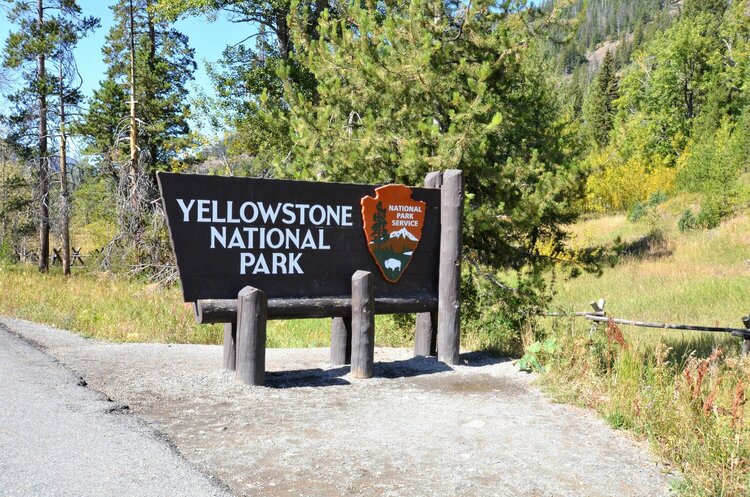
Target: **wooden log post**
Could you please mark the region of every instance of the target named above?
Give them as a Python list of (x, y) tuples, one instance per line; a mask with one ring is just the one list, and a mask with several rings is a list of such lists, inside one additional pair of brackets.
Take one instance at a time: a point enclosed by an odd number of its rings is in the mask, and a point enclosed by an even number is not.
[(237, 331), (237, 322), (232, 322), (230, 323), (224, 323), (223, 346), (223, 367), (227, 370), (232, 371), (236, 371), (236, 355), (237, 351), (236, 347)]
[[(605, 309), (606, 301), (604, 298), (600, 298), (598, 301), (594, 301), (590, 302), (590, 305), (594, 311), (594, 314), (598, 316), (606, 317), (606, 313)], [(595, 321), (592, 321), (589, 331), (589, 335), (591, 336), (595, 333), (599, 326), (599, 322)]]
[(596, 314), (604, 315), (606, 314), (605, 310), (606, 300), (603, 298), (601, 298), (597, 301), (592, 301), (590, 304)]
[(238, 293), (238, 302), (236, 358), (236, 377), (245, 384), (261, 386), (265, 383), (266, 322), (267, 312), (267, 299), (265, 293), (253, 287), (247, 286)]
[[(424, 312), (416, 315), (415, 345), (414, 356), (432, 356), (436, 355), (437, 343), (437, 312)], [(426, 175), (424, 182), (424, 186), (428, 188), (440, 188), (442, 184), (442, 172), (431, 172)]]
[(80, 248), (71, 248), (72, 252), (71, 257), (72, 260), (71, 265), (74, 265), (77, 261), (82, 267), (86, 267), (82, 257), (80, 252), (82, 248), (78, 247)]
[(374, 334), (375, 330), (374, 315), (374, 278), (371, 272), (359, 270), (355, 272), (352, 278), (352, 343), (351, 372), (354, 378), (369, 378), (373, 377), (374, 361)]
[(62, 266), (62, 258), (60, 253), (61, 249), (57, 248), (53, 248), (52, 250), (53, 254), (52, 263), (50, 264), (54, 265), (58, 263)]
[(463, 209), (463, 173), (459, 170), (447, 170), (443, 175), (443, 183), (441, 189), (441, 232), (439, 269), (437, 347), (438, 359), (446, 364), (453, 365), (459, 363), (460, 339), (460, 293)]
[(415, 357), (422, 356), (437, 356), (437, 322), (438, 324), (437, 312), (426, 312), (416, 314), (416, 328), (414, 354)]
[(332, 319), (331, 336), (331, 365), (335, 366), (339, 366), (351, 363), (352, 339), (352, 321), (351, 317), (335, 317)]
[[(750, 338), (745, 337), (742, 342), (741, 357), (748, 357), (748, 354), (750, 354)], [(742, 322), (746, 329), (750, 330), (750, 315), (742, 318)]]

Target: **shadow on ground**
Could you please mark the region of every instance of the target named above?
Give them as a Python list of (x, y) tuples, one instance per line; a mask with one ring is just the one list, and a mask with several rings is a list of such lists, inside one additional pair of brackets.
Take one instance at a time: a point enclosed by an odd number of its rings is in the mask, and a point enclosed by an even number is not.
[[(271, 388), (283, 389), (288, 388), (343, 386), (351, 383), (343, 377), (350, 373), (350, 365), (329, 369), (315, 368), (272, 372), (268, 372), (266, 376), (266, 385)], [(408, 359), (384, 362), (375, 362), (374, 367), (374, 377), (391, 379), (415, 377), (451, 371), (454, 369), (433, 357), (413, 357)], [(494, 356), (484, 352), (469, 352), (461, 355), (459, 360), (461, 366), (480, 367), (507, 362), (511, 359), (503, 357)]]

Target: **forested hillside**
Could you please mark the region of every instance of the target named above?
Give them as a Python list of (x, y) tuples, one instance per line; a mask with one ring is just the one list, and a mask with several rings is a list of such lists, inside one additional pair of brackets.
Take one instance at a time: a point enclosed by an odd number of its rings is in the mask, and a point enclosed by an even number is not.
[(630, 1), (626, 2), (588, 2), (584, 12), (581, 1), (563, 10), (564, 17), (577, 26), (574, 36), (561, 43), (550, 43), (550, 53), (557, 56), (568, 108), (580, 125), (580, 136), (585, 144), (582, 160), (588, 175), (586, 200), (582, 210), (604, 212), (637, 209), (652, 195), (672, 195), (681, 191), (702, 193), (707, 197), (699, 212), (685, 212), (687, 223), (710, 227), (748, 200), (741, 177), (746, 171), (748, 139), (748, 8), (745, 2), (687, 1), (681, 2)]

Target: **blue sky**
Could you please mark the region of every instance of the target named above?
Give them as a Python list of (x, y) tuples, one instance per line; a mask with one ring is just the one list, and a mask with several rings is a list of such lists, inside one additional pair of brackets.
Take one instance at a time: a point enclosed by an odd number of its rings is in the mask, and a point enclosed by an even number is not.
[[(175, 27), (190, 38), (190, 46), (195, 49), (195, 58), (198, 66), (192, 86), (204, 90), (208, 95), (213, 95), (213, 88), (206, 72), (206, 63), (218, 61), (225, 46), (240, 42), (248, 35), (249, 25), (232, 23), (220, 16), (216, 21), (210, 22), (204, 18), (194, 18), (178, 21)], [(106, 67), (102, 60), (101, 48), (104, 43), (106, 35), (113, 21), (109, 5), (113, 4), (115, 0), (78, 0), (85, 15), (91, 15), (101, 19), (101, 27), (80, 42), (75, 52), (76, 60), (84, 80), (82, 90), (88, 97), (104, 78)], [(0, 38), (4, 47), (8, 33), (13, 29), (6, 17), (6, 13), (0, 7)], [(5, 107), (4, 99), (0, 98), (0, 110)]]

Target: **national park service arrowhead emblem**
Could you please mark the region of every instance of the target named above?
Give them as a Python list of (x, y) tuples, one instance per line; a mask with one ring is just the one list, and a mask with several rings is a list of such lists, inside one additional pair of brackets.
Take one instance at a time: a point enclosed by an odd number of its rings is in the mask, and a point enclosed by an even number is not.
[(422, 201), (415, 201), (412, 197), (412, 189), (403, 185), (387, 185), (375, 189), (375, 197), (365, 196), (361, 201), (364, 231), (369, 250), (385, 279), (392, 283), (397, 282), (408, 266), (421, 238), (427, 204)]

